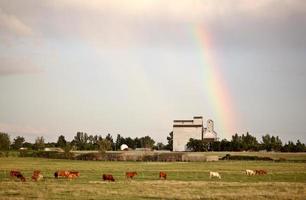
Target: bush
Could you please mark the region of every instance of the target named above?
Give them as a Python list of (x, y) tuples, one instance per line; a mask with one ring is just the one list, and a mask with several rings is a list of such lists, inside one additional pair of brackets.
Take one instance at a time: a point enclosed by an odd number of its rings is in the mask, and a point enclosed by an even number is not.
[(71, 153), (66, 154), (62, 152), (52, 151), (41, 151), (25, 150), (27, 151), (24, 150), (20, 151), (20, 157), (38, 157), (43, 158), (60, 159), (72, 159), (74, 155)]
[(158, 156), (158, 161), (171, 162), (182, 161), (182, 157), (183, 153), (163, 153), (159, 155)]
[(254, 160), (269, 161), (273, 161), (273, 159), (269, 157), (264, 157), (252, 156), (236, 155), (233, 156), (229, 154), (227, 154), (227, 155), (221, 158), (221, 160)]
[(105, 159), (103, 155), (100, 153), (88, 153), (84, 154), (81, 154), (75, 157), (76, 160), (101, 160)]

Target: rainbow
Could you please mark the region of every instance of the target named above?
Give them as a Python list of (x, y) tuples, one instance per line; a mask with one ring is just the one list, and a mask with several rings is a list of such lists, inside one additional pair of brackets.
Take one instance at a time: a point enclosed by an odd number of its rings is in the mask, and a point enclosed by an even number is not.
[(214, 54), (213, 41), (211, 34), (206, 30), (204, 26), (200, 25), (196, 25), (193, 30), (194, 30), (193, 35), (195, 36), (197, 45), (199, 46), (200, 54), (201, 69), (203, 69), (204, 76), (205, 80), (205, 88), (208, 96), (208, 100), (211, 105), (213, 114), (216, 118), (214, 120), (216, 124), (216, 128), (219, 133), (219, 137), (224, 137), (229, 138), (235, 133), (236, 129), (236, 121), (237, 117), (235, 111), (234, 106), (229, 90), (226, 86), (225, 80), (222, 73), (221, 69)]

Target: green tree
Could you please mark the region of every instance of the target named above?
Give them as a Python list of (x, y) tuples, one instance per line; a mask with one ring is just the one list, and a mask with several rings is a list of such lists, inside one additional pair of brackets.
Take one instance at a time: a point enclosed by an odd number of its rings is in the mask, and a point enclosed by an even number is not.
[(241, 151), (242, 149), (242, 137), (240, 136), (236, 133), (236, 134), (232, 136), (231, 145), (231, 150), (234, 151)]
[(77, 132), (76, 136), (74, 138), (73, 143), (77, 148), (77, 149), (81, 150), (85, 150), (86, 148), (87, 143), (89, 138), (88, 137), (87, 133), (79, 132)]
[(62, 135), (61, 134), (58, 138), (56, 145), (57, 147), (61, 147), (62, 148), (66, 146), (67, 142), (65, 138), (66, 137)]
[(115, 150), (115, 144), (112, 137), (110, 133), (108, 133), (105, 139), (109, 140), (111, 144), (112, 150)]
[(166, 148), (171, 151), (173, 151), (173, 131), (169, 133), (169, 137), (168, 135), (167, 138), (168, 143)]
[(25, 141), (24, 137), (18, 136), (15, 138), (14, 137), (14, 141), (12, 145), (12, 148), (16, 150), (21, 149), (19, 148), (23, 147)]
[(62, 147), (64, 151), (65, 158), (69, 159), (70, 157), (71, 159), (72, 155), (71, 151), (73, 147), (69, 142), (65, 144), (66, 145)]
[(39, 137), (37, 137), (35, 141), (35, 145), (34, 145), (36, 150), (42, 150), (45, 146), (45, 144), (43, 136)]
[(140, 138), (141, 147), (144, 148), (153, 148), (153, 147), (155, 143), (155, 142), (151, 137), (147, 136), (143, 137)]
[(123, 138), (122, 138), (120, 134), (117, 134), (117, 136), (115, 146), (115, 150), (120, 150), (120, 146), (123, 144), (124, 144)]
[(190, 138), (189, 142), (187, 144), (187, 148), (192, 151), (197, 152), (201, 152), (208, 151), (209, 143), (205, 142), (202, 140), (201, 140)]
[(262, 136), (262, 144), (261, 142), (262, 149), (264, 149), (268, 151), (271, 151), (272, 150), (271, 137), (269, 134), (265, 134), (267, 135)]
[(305, 152), (306, 151), (305, 144), (301, 143), (300, 140), (297, 140), (297, 142), (295, 146), (295, 151), (298, 152)]
[(106, 139), (103, 139), (98, 142), (99, 146), (99, 151), (103, 154), (107, 151), (112, 149), (111, 144), (111, 142), (110, 141)]
[(8, 150), (9, 150), (10, 144), (10, 139), (8, 134), (6, 133), (1, 133), (0, 131), (0, 150), (5, 150), (3, 151)]

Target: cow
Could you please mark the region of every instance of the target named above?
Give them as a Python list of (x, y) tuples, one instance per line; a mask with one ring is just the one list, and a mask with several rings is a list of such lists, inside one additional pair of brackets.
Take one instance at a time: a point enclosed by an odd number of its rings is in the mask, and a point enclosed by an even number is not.
[(258, 175), (266, 175), (267, 173), (267, 171), (265, 170), (259, 169), (261, 170), (255, 170), (255, 174)]
[(221, 179), (221, 177), (219, 173), (218, 172), (214, 172), (210, 171), (209, 175), (210, 179), (214, 177), (216, 177), (220, 179)]
[(69, 171), (69, 175), (72, 174), (73, 174), (77, 177), (81, 176), (80, 175), (80, 172), (76, 171)]
[(115, 180), (111, 174), (103, 174), (102, 177), (103, 180), (106, 181), (110, 181), (114, 182)]
[(10, 172), (10, 176), (13, 177), (18, 177), (16, 176), (21, 174), (21, 172), (20, 171), (12, 170)]
[(63, 177), (69, 178), (68, 177), (70, 173), (69, 171), (59, 170), (60, 171), (56, 171), (54, 174), (55, 179), (56, 178)]
[(162, 179), (166, 180), (167, 178), (167, 174), (164, 172), (159, 172), (159, 179)]
[(35, 170), (34, 172), (33, 170), (32, 180), (34, 181), (38, 181), (43, 179), (43, 176), (39, 170)]
[(137, 175), (137, 172), (126, 172), (126, 178), (129, 179), (133, 179), (134, 176)]
[(23, 182), (27, 181), (26, 180), (24, 176), (22, 175), (20, 171), (12, 170), (11, 169), (10, 174), (11, 177), (15, 177), (19, 179)]
[(70, 173), (67, 177), (69, 179), (73, 179), (77, 177), (78, 177), (78, 175), (74, 173)]
[(250, 176), (254, 176), (255, 174), (256, 173), (252, 170), (247, 169), (245, 170), (246, 174), (246, 175)]

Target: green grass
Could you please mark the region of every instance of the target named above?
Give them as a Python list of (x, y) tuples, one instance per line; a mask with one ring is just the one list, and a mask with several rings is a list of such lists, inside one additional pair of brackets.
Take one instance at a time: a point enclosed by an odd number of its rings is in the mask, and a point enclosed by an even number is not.
[[(114, 162), (88, 161), (58, 160), (52, 159), (30, 158), (24, 158), (11, 157), (7, 158), (0, 158), (0, 199), (94, 199), (306, 199), (306, 163), (282, 162), (256, 161), (229, 161), (207, 162)], [(64, 179), (54, 179), (53, 174), (58, 169), (73, 170), (78, 170), (82, 174), (79, 178), (71, 181)], [(19, 169), (26, 176), (27, 182), (23, 183), (12, 180), (9, 176), (9, 171), (13, 169)], [(266, 169), (269, 175), (263, 176), (256, 176), (248, 177), (242, 172), (246, 169)], [(40, 182), (32, 182), (30, 178), (34, 169), (40, 169), (44, 176), (44, 180)], [(110, 173), (114, 175), (116, 183), (101, 182), (101, 176), (104, 173)], [(124, 174), (127, 171), (138, 171), (138, 176), (132, 181), (126, 181)], [(221, 180), (214, 179), (210, 180), (208, 176), (209, 171), (217, 171), (223, 176)], [(168, 180), (164, 181), (158, 180), (158, 175), (159, 171), (165, 171), (168, 175)]]

